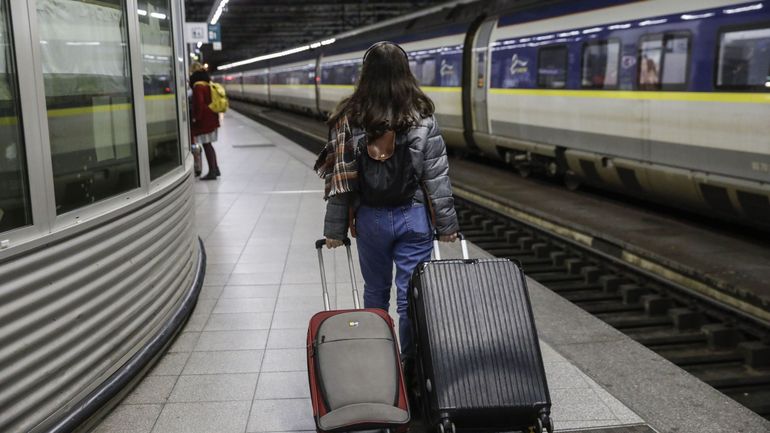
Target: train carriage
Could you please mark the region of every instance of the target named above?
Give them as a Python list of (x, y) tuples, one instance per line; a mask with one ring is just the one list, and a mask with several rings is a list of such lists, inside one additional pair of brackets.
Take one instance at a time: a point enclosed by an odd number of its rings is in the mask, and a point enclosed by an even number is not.
[(316, 59), (297, 62), (285, 65), (277, 66), (270, 69), (269, 74), (270, 102), (281, 107), (297, 109), (311, 113), (316, 111)]
[(247, 99), (257, 102), (266, 103), (270, 103), (269, 71), (268, 67), (260, 70), (246, 72), (241, 75), (241, 87), (243, 96)]
[[(490, 37), (490, 80), (486, 107), (476, 107), (476, 111), (488, 110), (488, 125), (477, 125), (476, 136), (484, 151), (524, 166), (562, 161), (563, 168), (587, 182), (639, 195), (673, 201), (681, 206), (758, 219), (769, 216), (770, 206), (755, 205), (767, 201), (769, 175), (760, 168), (770, 160), (770, 123), (762, 120), (770, 116), (766, 83), (770, 82), (770, 26), (759, 24), (769, 16), (762, 3), (743, 4), (721, 1), (646, 1), (608, 7), (597, 13), (593, 10), (520, 23), (515, 15), (502, 16), (496, 23)], [(742, 78), (736, 75), (736, 68), (744, 69)]]
[[(508, 162), (525, 176), (534, 170), (565, 178), (569, 186), (586, 183), (678, 207), (753, 225), (770, 227), (770, 121), (770, 7), (770, 1), (700, 0), (665, 1), (602, 0), (590, 2), (564, 2), (543, 6), (527, 1), (513, 8), (493, 2), (464, 2), (339, 36), (334, 44), (309, 46), (301, 55), (264, 61), (271, 71), (270, 102), (325, 117), (343, 97), (352, 92), (365, 48), (380, 39), (398, 42), (408, 54), (412, 72), (436, 105), (436, 115), (449, 147)], [(273, 74), (280, 70), (305, 72), (293, 85)], [(238, 69), (247, 73), (260, 63)]]

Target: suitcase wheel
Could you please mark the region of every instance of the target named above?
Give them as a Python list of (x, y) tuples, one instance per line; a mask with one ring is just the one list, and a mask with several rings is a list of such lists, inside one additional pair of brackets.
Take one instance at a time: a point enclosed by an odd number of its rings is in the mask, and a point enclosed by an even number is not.
[(536, 420), (536, 425), (530, 428), (530, 432), (537, 433), (542, 433), (545, 431), (549, 433), (553, 433), (553, 426), (551, 418), (549, 415), (542, 413)]
[(443, 419), (438, 425), (438, 433), (456, 433), (456, 428), (455, 424), (448, 419)]
[(541, 417), (543, 427), (545, 428), (548, 433), (553, 433), (554, 429), (553, 427), (553, 423), (551, 418), (550, 415), (543, 414)]

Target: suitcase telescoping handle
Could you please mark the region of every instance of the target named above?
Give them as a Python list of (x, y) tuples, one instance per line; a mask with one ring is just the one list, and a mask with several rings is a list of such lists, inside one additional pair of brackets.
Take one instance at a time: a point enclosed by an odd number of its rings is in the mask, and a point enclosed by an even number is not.
[[(326, 239), (318, 239), (315, 243), (318, 255), (323, 293), (324, 307), (326, 312), (330, 310), (330, 304), (324, 263), (322, 250), (326, 243)], [(355, 277), (353, 259), (351, 249), (351, 240), (347, 237), (343, 239), (343, 243), (346, 248), (349, 269), (352, 286), (352, 289), (355, 309), (360, 309), (358, 291)]]
[[(469, 255), (466, 241), (463, 234), (459, 231), (457, 234), (461, 244), (462, 254), (463, 259), (467, 260), (469, 259)], [(439, 247), (439, 237), (438, 233), (435, 233), (434, 238), (434, 252), (436, 260), (441, 260), (441, 257)]]

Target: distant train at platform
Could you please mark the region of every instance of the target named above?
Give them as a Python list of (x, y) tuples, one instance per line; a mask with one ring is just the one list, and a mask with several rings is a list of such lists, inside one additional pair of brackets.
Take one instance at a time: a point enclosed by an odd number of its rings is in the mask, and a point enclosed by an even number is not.
[(422, 19), (406, 19), (311, 45), (299, 53), (264, 60), (252, 59), (223, 66), (217, 75), (234, 98), (327, 116), (339, 100), (350, 93), (360, 71), (362, 53), (371, 43), (385, 39), (400, 43), (408, 53), (413, 73), (436, 105), (436, 114), (448, 145), (456, 151), (477, 153), (509, 163), (524, 176), (534, 171), (564, 177), (569, 187), (584, 183), (718, 217), (764, 227), (770, 226), (770, 1), (682, 0), (603, 0), (531, 6), (506, 11), (491, 8), (501, 2), (460, 4)]

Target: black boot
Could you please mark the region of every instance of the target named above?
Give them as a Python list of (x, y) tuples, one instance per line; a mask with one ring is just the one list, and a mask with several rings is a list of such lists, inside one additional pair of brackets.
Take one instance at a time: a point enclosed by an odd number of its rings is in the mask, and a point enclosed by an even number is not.
[(216, 180), (217, 178), (215, 172), (208, 172), (206, 176), (200, 177), (200, 180), (208, 181), (209, 180)]
[(222, 175), (221, 174), (221, 173), (218, 166), (215, 169), (215, 174), (217, 177)]

